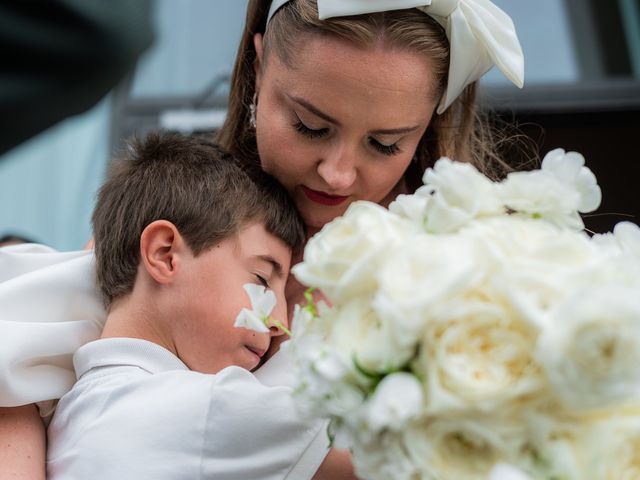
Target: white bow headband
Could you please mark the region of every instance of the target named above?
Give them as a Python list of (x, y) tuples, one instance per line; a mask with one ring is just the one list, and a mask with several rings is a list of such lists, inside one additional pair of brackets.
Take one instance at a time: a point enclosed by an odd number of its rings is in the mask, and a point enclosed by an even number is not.
[[(417, 8), (435, 19), (444, 29), (450, 44), (450, 59), (448, 83), (437, 109), (438, 114), (444, 112), (465, 88), (483, 75), (495, 64), (510, 81), (522, 89), (524, 81), (524, 60), (522, 50), (511, 18), (489, 0), (317, 0), (319, 16), (321, 20), (329, 18), (411, 8)], [(267, 19), (267, 24), (276, 11), (290, 0), (273, 0)]]

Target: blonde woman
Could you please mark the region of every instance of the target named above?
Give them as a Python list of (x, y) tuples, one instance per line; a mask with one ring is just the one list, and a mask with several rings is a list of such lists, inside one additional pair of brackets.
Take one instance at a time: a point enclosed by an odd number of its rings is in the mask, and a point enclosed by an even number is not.
[[(523, 56), (510, 18), (488, 0), (251, 0), (248, 7), (246, 23), (233, 74), (227, 121), (217, 136), (220, 144), (238, 158), (260, 165), (279, 180), (291, 195), (311, 235), (357, 200), (370, 200), (386, 206), (397, 194), (411, 192), (419, 185), (424, 170), (442, 155), (472, 163), (485, 172), (499, 173), (504, 167), (495, 154), (475, 107), (477, 80), (495, 64), (514, 84), (523, 85)], [(73, 383), (71, 355), (81, 344), (100, 335), (102, 313), (93, 286), (90, 256), (81, 254), (23, 253), (30, 259), (22, 261), (19, 248), (0, 256), (11, 267), (0, 287), (0, 301), (3, 317), (0, 321), (0, 405), (17, 408), (0, 409), (0, 435), (11, 447), (0, 452), (0, 478), (13, 473), (15, 479), (44, 477), (44, 428), (34, 403), (59, 398)], [(262, 478), (353, 478), (348, 453), (329, 451), (319, 424), (307, 424), (296, 416), (292, 401), (290, 418), (273, 419), (268, 417), (269, 394), (255, 400), (255, 417), (238, 419), (236, 428), (226, 429), (224, 441), (236, 445), (252, 441), (239, 457), (230, 452), (228, 478), (247, 478), (242, 469), (261, 461)], [(280, 388), (290, 383), (288, 359), (277, 353), (256, 374), (265, 385)], [(286, 288), (289, 308), (302, 299), (303, 287), (291, 278)], [(74, 302), (45, 302), (36, 306), (31, 299), (40, 290), (52, 298), (75, 298)], [(34, 314), (47, 319), (43, 323), (24, 325)], [(47, 269), (66, 281), (52, 282)], [(253, 439), (247, 425), (262, 433)], [(22, 348), (3, 348), (9, 342)], [(301, 432), (293, 439), (289, 432)]]

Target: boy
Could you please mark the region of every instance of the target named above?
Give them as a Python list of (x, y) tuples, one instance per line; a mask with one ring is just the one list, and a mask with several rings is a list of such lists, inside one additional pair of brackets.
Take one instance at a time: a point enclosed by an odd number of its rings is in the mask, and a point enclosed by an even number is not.
[[(274, 291), (277, 301), (271, 316), (286, 325), (285, 287), (292, 252), (302, 247), (305, 232), (296, 210), (283, 189), (263, 172), (243, 166), (206, 141), (169, 134), (153, 134), (129, 148), (129, 158), (116, 164), (100, 191), (93, 216), (97, 283), (109, 312), (101, 338), (80, 348), (73, 357), (78, 382), (60, 401), (48, 432), (47, 474), (50, 479), (183, 478), (310, 478), (324, 457), (300, 460), (311, 438), (323, 436), (322, 425), (279, 422), (278, 410), (292, 407), (287, 387), (265, 387), (248, 372), (256, 367), (269, 346), (271, 337), (283, 333), (271, 324), (265, 333), (233, 325), (242, 308), (251, 308), (243, 285), (254, 283)], [(278, 438), (261, 439), (261, 430), (273, 432), (273, 428), (260, 428), (264, 421), (277, 423)]]

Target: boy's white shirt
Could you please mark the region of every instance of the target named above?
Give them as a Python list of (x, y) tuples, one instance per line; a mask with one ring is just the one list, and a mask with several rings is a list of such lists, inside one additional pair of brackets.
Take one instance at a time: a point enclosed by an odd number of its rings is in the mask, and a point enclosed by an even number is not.
[[(0, 406), (14, 406), (37, 402), (44, 418), (53, 413), (54, 401), (70, 390), (76, 379), (72, 359), (74, 352), (83, 345), (98, 338), (103, 327), (106, 314), (95, 289), (95, 275), (92, 252), (83, 251), (62, 253), (40, 245), (19, 245), (0, 248)], [(265, 386), (261, 398), (252, 399), (257, 412), (271, 403), (268, 387), (291, 386), (292, 378), (290, 364), (283, 352), (274, 356), (255, 374)], [(289, 478), (311, 478), (302, 474), (296, 476), (296, 467), (306, 471), (305, 462), (325, 456), (328, 451), (324, 434), (311, 439), (303, 458), (291, 464), (294, 468)], [(260, 428), (268, 429), (278, 425), (277, 418), (275, 423), (268, 422)], [(282, 415), (295, 416), (294, 409)], [(245, 378), (254, 382), (254, 377), (248, 374)], [(235, 460), (242, 468), (242, 459)], [(176, 457), (175, 462), (182, 463)]]
[(144, 340), (125, 338), (110, 338), (91, 342), (81, 347), (73, 357), (79, 379), (71, 391), (60, 400), (48, 432), (47, 478), (53, 480), (87, 478), (98, 480), (118, 478), (157, 479), (191, 479), (218, 478), (231, 480), (260, 479), (311, 479), (324, 459), (328, 443), (324, 422), (306, 422), (297, 416), (289, 386), (265, 386), (249, 372), (239, 367), (229, 367), (212, 376), (191, 371), (172, 353), (160, 346)]

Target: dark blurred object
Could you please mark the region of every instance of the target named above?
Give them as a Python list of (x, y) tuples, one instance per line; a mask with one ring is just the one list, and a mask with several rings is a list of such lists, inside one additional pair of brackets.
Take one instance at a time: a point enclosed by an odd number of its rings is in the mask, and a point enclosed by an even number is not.
[(6, 234), (0, 238), (0, 247), (1, 247), (26, 243), (34, 243), (34, 241), (25, 237), (19, 235), (11, 234)]
[(92, 107), (114, 87), (134, 66), (140, 55), (151, 45), (153, 38), (150, 16), (150, 2), (145, 0), (0, 0), (0, 51), (4, 52), (0, 75), (0, 155), (24, 141), (67, 117), (81, 113)]

